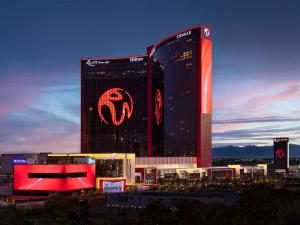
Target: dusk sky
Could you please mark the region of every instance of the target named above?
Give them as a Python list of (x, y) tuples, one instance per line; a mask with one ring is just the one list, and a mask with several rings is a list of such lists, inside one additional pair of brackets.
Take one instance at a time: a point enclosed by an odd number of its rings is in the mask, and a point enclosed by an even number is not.
[(80, 152), (80, 57), (115, 57), (144, 54), (145, 47), (157, 42), (169, 35), (195, 25), (207, 25), (212, 28), (213, 46), (213, 146), (235, 145), (239, 146), (250, 145), (271, 145), (273, 136), (289, 136), (292, 143), (300, 145), (300, 0), (253, 0), (249, 1), (237, 0), (197, 0), (193, 1), (161, 0), (114, 0), (110, 1), (64, 0), (46, 0), (8, 1), (0, 0), (0, 153), (39, 152)]

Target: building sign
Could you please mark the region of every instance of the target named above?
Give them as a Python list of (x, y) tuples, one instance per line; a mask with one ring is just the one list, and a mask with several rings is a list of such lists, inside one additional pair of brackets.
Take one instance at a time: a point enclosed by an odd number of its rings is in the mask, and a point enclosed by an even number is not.
[(130, 60), (130, 62), (138, 62), (143, 61), (143, 58), (141, 57), (131, 57)]
[(274, 138), (274, 171), (280, 173), (284, 173), (288, 172), (289, 164), (289, 145), (288, 147), (289, 138)]
[[(110, 116), (104, 114), (104, 107), (110, 111), (111, 123), (112, 123), (116, 126), (117, 126), (121, 125), (124, 121), (127, 116), (129, 120), (133, 112), (133, 100), (130, 94), (126, 91), (120, 88), (112, 88), (106, 91), (100, 96), (98, 104), (98, 112), (101, 119), (104, 123), (109, 124), (110, 124), (110, 122), (108, 118), (106, 118)], [(117, 107), (118, 104), (121, 107)]]
[(13, 159), (13, 163), (16, 164), (27, 164), (27, 159), (25, 158), (20, 158), (18, 159)]
[(210, 32), (208, 28), (204, 28), (203, 33), (205, 37), (209, 37), (210, 36)]
[(118, 192), (123, 192), (124, 190), (125, 185), (125, 181), (124, 180), (112, 181), (106, 181), (104, 180), (102, 184), (103, 192), (113, 193)]
[(117, 158), (118, 154), (119, 153), (112, 153), (112, 160), (115, 160)]
[(86, 63), (88, 66), (93, 67), (97, 65), (105, 64), (109, 64), (109, 61), (107, 60), (103, 61), (95, 60), (88, 60)]
[(176, 36), (178, 40), (180, 38), (191, 34), (191, 30), (189, 31), (188, 31), (181, 33)]
[(95, 164), (95, 162), (96, 162), (94, 158), (88, 158), (88, 164)]

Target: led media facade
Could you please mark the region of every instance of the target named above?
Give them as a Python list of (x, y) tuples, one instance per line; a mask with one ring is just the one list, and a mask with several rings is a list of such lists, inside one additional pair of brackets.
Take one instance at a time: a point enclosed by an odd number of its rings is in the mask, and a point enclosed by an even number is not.
[[(132, 97), (131, 96), (127, 91), (120, 88), (111, 88), (103, 93), (100, 97), (98, 103), (98, 111), (101, 121), (109, 125), (108, 119), (106, 119), (104, 115), (105, 113), (105, 108), (109, 110), (109, 112), (112, 124), (116, 126), (122, 125), (126, 116), (129, 120), (131, 116), (133, 111), (133, 106), (134, 106)], [(116, 107), (115, 103), (121, 101), (122, 101), (122, 106), (120, 110)], [(119, 120), (117, 117), (118, 111), (121, 116), (119, 116)], [(130, 101), (125, 101), (126, 97)]]
[(81, 128), (82, 140), (82, 153), (96, 153), (131, 152), (143, 156), (147, 155), (147, 105), (144, 103), (147, 102), (147, 58), (143, 56), (138, 57), (131, 57), (115, 59), (81, 59), (81, 66), (82, 73), (81, 78), (82, 93), (81, 104), (81, 117), (82, 124)]
[(288, 172), (289, 164), (289, 145), (288, 147), (289, 138), (284, 137), (282, 138), (274, 138), (274, 171), (280, 173), (286, 173)]
[(147, 56), (131, 57), (116, 59), (81, 59), (82, 100), (81, 117), (82, 124), (81, 129), (82, 147), (82, 153), (97, 153), (130, 152), (134, 153), (138, 156), (197, 156), (197, 166), (202, 167), (211, 166), (211, 124), (212, 102), (212, 44), (210, 28), (197, 26), (175, 34), (164, 39), (157, 44), (147, 48)]
[(56, 165), (42, 164), (44, 165), (30, 164), (24, 165), (18, 164), (20, 165), (14, 165), (14, 181), (13, 186), (14, 192), (43, 191), (47, 192), (52, 191), (64, 191), (77, 190), (89, 188), (95, 188), (95, 164), (72, 164)]

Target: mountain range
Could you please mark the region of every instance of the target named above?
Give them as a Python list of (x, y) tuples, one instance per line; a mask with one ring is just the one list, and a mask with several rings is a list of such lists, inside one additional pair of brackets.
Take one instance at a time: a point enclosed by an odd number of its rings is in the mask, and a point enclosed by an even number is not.
[[(274, 150), (273, 146), (260, 146), (250, 145), (252, 146), (248, 146), (240, 147), (234, 146), (216, 147), (212, 149), (212, 157), (215, 158), (272, 158), (274, 153), (273, 154)], [(300, 157), (300, 145), (290, 144), (289, 147), (289, 153), (290, 157)]]

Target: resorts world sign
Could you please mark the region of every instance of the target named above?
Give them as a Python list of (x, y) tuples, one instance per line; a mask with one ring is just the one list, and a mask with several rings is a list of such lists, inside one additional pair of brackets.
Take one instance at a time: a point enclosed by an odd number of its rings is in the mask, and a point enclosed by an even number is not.
[(97, 65), (105, 64), (109, 64), (109, 61), (108, 60), (104, 61), (94, 60), (88, 60), (86, 63), (88, 66), (93, 67)]
[[(104, 113), (105, 108), (109, 110), (111, 117), (111, 122), (116, 126), (117, 126), (121, 125), (124, 121), (127, 116), (128, 120), (132, 116), (133, 110), (133, 100), (130, 94), (126, 91), (121, 88), (111, 88), (103, 93), (100, 97), (98, 103), (98, 110), (99, 116), (101, 120), (102, 121), (107, 124), (110, 124), (108, 117), (110, 117), (108, 115)], [(121, 105), (121, 107), (117, 107), (117, 105)]]

